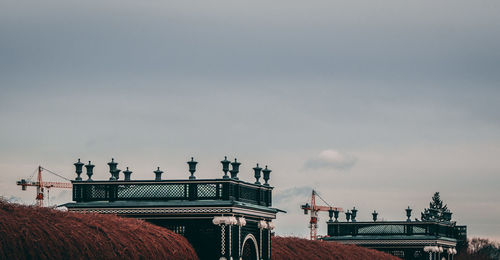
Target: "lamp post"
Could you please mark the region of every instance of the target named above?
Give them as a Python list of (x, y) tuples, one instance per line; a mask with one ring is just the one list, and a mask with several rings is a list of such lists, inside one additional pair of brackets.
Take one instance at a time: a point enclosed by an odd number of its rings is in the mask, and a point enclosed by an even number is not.
[(213, 218), (212, 223), (215, 225), (219, 225), (221, 229), (221, 257), (218, 259), (225, 259), (226, 252), (225, 229), (227, 225), (229, 229), (228, 234), (228, 243), (229, 243), (228, 247), (228, 251), (229, 259), (232, 259), (232, 242), (231, 235), (232, 237), (231, 226), (234, 225), (241, 224), (242, 226), (246, 225), (246, 221), (243, 219), (239, 221), (236, 217), (232, 216), (228, 217), (221, 216), (217, 216)]
[(242, 234), (241, 230), (243, 226), (246, 226), (246, 219), (244, 217), (240, 217), (237, 219), (238, 231), (238, 253), (239, 259), (242, 259), (241, 252), (241, 232)]
[(423, 249), (423, 251), (429, 253), (429, 260), (432, 260), (432, 254), (431, 256), (432, 252), (432, 247), (430, 246), (425, 246)]
[(451, 260), (453, 260), (455, 254), (456, 256), (457, 252), (456, 248), (450, 248)]
[(442, 247), (434, 246), (425, 246), (423, 249), (424, 252), (428, 252), (429, 254), (429, 260), (435, 259), (439, 259), (441, 251), (442, 252), (443, 252), (443, 248)]
[(267, 222), (268, 232), (267, 230), (268, 236), (268, 243), (267, 247), (268, 255), (268, 259), (271, 259), (271, 232), (275, 227), (274, 223), (270, 221)]
[[(259, 255), (262, 256), (262, 237), (263, 229), (268, 229), (268, 223), (264, 220), (260, 220), (259, 222), (258, 220), (258, 225), (257, 225), (259, 229), (260, 236), (259, 241), (260, 239), (260, 244), (259, 246), (260, 250)], [(261, 258), (262, 260), (262, 257)]]
[(447, 259), (449, 260), (453, 259), (453, 255), (456, 254), (456, 249), (454, 248), (448, 248), (447, 251)]

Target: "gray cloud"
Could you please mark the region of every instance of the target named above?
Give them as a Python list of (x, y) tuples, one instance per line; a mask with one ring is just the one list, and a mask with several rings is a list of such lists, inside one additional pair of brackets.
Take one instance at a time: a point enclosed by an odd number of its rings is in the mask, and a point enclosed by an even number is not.
[[(298, 206), (310, 197), (310, 186), (322, 191), (336, 203), (366, 208), (366, 218), (370, 219), (368, 208), (375, 207), (394, 219), (401, 217), (401, 210), (410, 201), (420, 201), (426, 207), (429, 194), (437, 190), (450, 195), (466, 190), (468, 203), (477, 203), (475, 211), (468, 210), (462, 199), (450, 203), (475, 235), (499, 234), (500, 211), (492, 211), (487, 218), (474, 212), (491, 211), (491, 204), (482, 204), (486, 198), (500, 199), (497, 156), (500, 137), (500, 32), (499, 1), (442, 0), (403, 1), (393, 0), (365, 1), (250, 1), (215, 0), (193, 4), (187, 1), (162, 1), (110, 0), (73, 2), (61, 0), (33, 1), (2, 1), (0, 13), (0, 170), (4, 173), (0, 181), (0, 195), (17, 197), (34, 204), (33, 190), (24, 193), (13, 183), (40, 164), (74, 179), (73, 161), (77, 158), (96, 161), (96, 178), (107, 177), (106, 162), (113, 156), (132, 168), (136, 179), (151, 178), (155, 166), (165, 166), (168, 178), (186, 178), (186, 159), (193, 155), (200, 163), (199, 178), (220, 176), (220, 156), (230, 155), (242, 160), (242, 178), (250, 180), (255, 162), (268, 163), (273, 169), (271, 181), (276, 188), (276, 206), (289, 210), (288, 214), (279, 216), (277, 232), (306, 233), (306, 226), (296, 226), (300, 219), (307, 223)], [(391, 194), (415, 194), (413, 199), (399, 196), (387, 204), (372, 206)], [(70, 194), (53, 190), (51, 202), (72, 200)], [(349, 169), (350, 174), (304, 174), (303, 169), (310, 171), (340, 171)], [(423, 178), (406, 181), (413, 176), (424, 176), (440, 180), (430, 184)], [(336, 151), (312, 156), (326, 147), (334, 147)], [(353, 156), (343, 151), (356, 151)], [(397, 204), (392, 215), (388, 211)]]
[(306, 199), (311, 193), (313, 188), (308, 186), (301, 186), (297, 187), (294, 187), (283, 190), (274, 194), (273, 195), (273, 201), (278, 205), (284, 202), (285, 201), (289, 201), (293, 198), (300, 197)]
[(13, 203), (24, 204), (25, 202), (26, 201), (21, 198), (16, 196), (11, 196), (7, 198), (7, 197), (0, 196), (0, 200), (4, 200), (8, 202)]
[(331, 168), (329, 169), (347, 170), (351, 168), (356, 164), (357, 160), (355, 156), (332, 149), (328, 149), (320, 152), (317, 156), (306, 161), (303, 168), (310, 169), (326, 169)]

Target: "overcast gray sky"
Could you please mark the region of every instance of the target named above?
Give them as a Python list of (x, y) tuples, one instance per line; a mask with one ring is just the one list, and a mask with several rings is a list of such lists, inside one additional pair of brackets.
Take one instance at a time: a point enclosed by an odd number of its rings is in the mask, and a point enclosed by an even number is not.
[[(307, 201), (312, 187), (333, 204), (346, 208), (358, 207), (360, 220), (369, 220), (375, 208), (385, 220), (403, 220), (407, 205), (414, 208), (414, 218), (427, 206), (434, 191), (439, 191), (458, 222), (469, 226), (469, 235), (500, 239), (500, 26), (500, 1), (389, 1), (127, 1), (33, 1), (1, 0), (0, 5), (0, 180), (0, 196), (34, 203), (34, 189), (22, 193), (14, 181), (30, 175), (38, 164), (74, 179), (72, 163), (78, 158), (96, 163), (96, 179), (108, 179), (106, 163), (113, 157), (124, 167), (129, 166), (137, 179), (153, 178), (153, 170), (160, 165), (168, 178), (184, 178), (188, 176), (186, 160), (193, 155), (199, 162), (198, 178), (221, 177), (219, 161), (226, 155), (242, 161), (241, 178), (250, 181), (255, 163), (268, 164), (272, 170), (271, 182), (275, 187), (275, 206), (288, 211), (276, 220), (278, 234), (306, 236), (308, 219), (298, 207)], [(71, 200), (70, 192), (53, 190), (50, 195), (52, 204)], [(322, 223), (319, 233), (326, 234), (326, 225)], [(320, 218), (321, 223), (328, 219), (324, 213)]]

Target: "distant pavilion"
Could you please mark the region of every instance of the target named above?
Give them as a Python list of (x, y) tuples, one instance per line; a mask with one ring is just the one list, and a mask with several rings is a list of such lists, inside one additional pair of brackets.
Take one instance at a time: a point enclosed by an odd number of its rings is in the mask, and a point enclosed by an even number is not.
[[(163, 179), (160, 168), (154, 171), (155, 180), (131, 180), (132, 171), (127, 168), (123, 172), (124, 178), (119, 177), (121, 172), (113, 158), (109, 164), (110, 179), (96, 181), (92, 179), (94, 165), (89, 162), (86, 166), (78, 160), (75, 164), (77, 177), (73, 182), (73, 203), (65, 204), (69, 211), (114, 214), (121, 216), (138, 218), (167, 228), (186, 237), (196, 250), (200, 259), (228, 259), (269, 260), (271, 255), (271, 235), (274, 225), (272, 221), (280, 210), (272, 208), (272, 188), (268, 183), (271, 171), (267, 166), (263, 169), (258, 165), (253, 169), (256, 181), (252, 183), (240, 180), (238, 176), (240, 163), (236, 159), (232, 163), (226, 158), (221, 162), (224, 175), (219, 179), (197, 179), (195, 175), (197, 162), (192, 158), (188, 162), (190, 175), (188, 179), (180, 180)], [(80, 177), (84, 165), (88, 179), (84, 180)], [(264, 183), (259, 182), (262, 174)]]
[(459, 250), (466, 250), (467, 240), (467, 227), (456, 225), (456, 222), (451, 220), (452, 213), (443, 205), (439, 198), (439, 193), (435, 193), (429, 209), (425, 209), (421, 215), (421, 219), (412, 221), (411, 216), (412, 209), (409, 206), (406, 210), (407, 219), (404, 221), (377, 221), (378, 214), (375, 210), (372, 214), (373, 222), (367, 222), (365, 221), (357, 222), (356, 217), (358, 210), (354, 208), (350, 211), (345, 212), (346, 218), (344, 222), (338, 220), (339, 212), (334, 210), (329, 210), (330, 219), (327, 223), (328, 228), (327, 235), (321, 239), (325, 241), (333, 241), (345, 244), (352, 244), (382, 251), (404, 259), (428, 259), (432, 260), (436, 259), (453, 259), (453, 257)]

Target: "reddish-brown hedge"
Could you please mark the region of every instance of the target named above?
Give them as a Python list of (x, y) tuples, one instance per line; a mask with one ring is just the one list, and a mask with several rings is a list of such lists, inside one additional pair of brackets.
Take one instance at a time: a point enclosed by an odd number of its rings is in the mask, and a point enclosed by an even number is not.
[[(109, 215), (71, 213), (45, 208), (30, 207), (7, 203), (0, 200), (0, 259), (161, 259), (198, 260), (193, 248), (185, 238), (171, 231), (140, 220)], [(334, 259), (400, 259), (390, 255), (377, 251), (350, 245), (344, 245), (333, 242), (313, 241), (290, 237), (273, 237), (272, 244), (272, 260), (280, 260), (319, 259), (323, 260)]]
[(292, 237), (272, 237), (272, 260), (297, 260), (301, 259), (316, 260), (338, 260), (342, 259), (349, 260), (367, 260), (365, 259), (375, 260), (390, 259), (399, 260), (399, 258), (393, 256), (379, 251), (373, 250), (352, 245), (347, 245), (326, 241), (314, 241)]
[(0, 201), (0, 259), (180, 259), (198, 259), (193, 248), (185, 238), (168, 230), (137, 219), (123, 218), (111, 215), (85, 214), (66, 212), (45, 208), (40, 208), (17, 205)]

